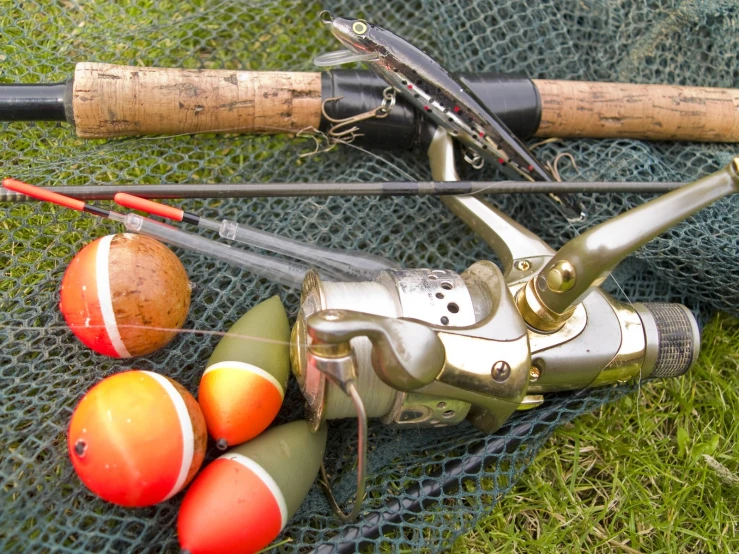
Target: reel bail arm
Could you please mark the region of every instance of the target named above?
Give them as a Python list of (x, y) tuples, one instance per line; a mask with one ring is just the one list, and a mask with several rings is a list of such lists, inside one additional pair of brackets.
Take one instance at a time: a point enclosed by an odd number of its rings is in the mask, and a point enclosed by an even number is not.
[[(379, 377), (390, 386), (400, 390), (411, 390), (425, 386), (432, 382), (443, 368), (444, 346), (433, 331), (422, 325), (407, 321), (346, 310), (324, 310), (307, 317), (307, 328), (310, 344), (307, 353), (308, 363), (324, 374), (329, 381), (340, 388), (352, 401), (355, 407), (358, 423), (358, 449), (357, 490), (354, 504), (350, 513), (346, 515), (340, 507), (330, 487), (324, 464), (321, 465), (321, 474), (325, 489), (333, 510), (341, 520), (347, 522), (354, 521), (359, 514), (364, 496), (365, 472), (367, 452), (367, 413), (357, 388), (357, 366), (356, 355), (350, 344), (350, 339), (359, 336), (367, 336), (373, 343), (373, 365)], [(405, 341), (409, 340), (420, 348), (409, 350), (404, 347)]]
[[(352, 509), (349, 514), (345, 514), (339, 505), (330, 486), (325, 464), (321, 463), (320, 471), (323, 486), (335, 515), (345, 522), (353, 521), (358, 517), (364, 495), (365, 481), (365, 471), (367, 452), (367, 429), (368, 425), (366, 409), (357, 389), (357, 366), (356, 355), (347, 341), (324, 344), (317, 343), (308, 351), (309, 363), (324, 375), (329, 382), (338, 387), (351, 399), (355, 409), (358, 423), (358, 456), (356, 497)], [(324, 314), (328, 320), (332, 319), (332, 314)]]
[[(555, 251), (539, 237), (493, 206), (475, 195), (441, 196), (442, 202), (489, 245), (500, 259), (503, 267), (503, 274), (507, 283), (511, 284), (535, 273), (554, 255)], [(456, 156), (454, 142), (448, 132), (439, 127), (434, 133), (427, 151), (433, 178), (438, 181), (456, 182), (460, 180), (456, 167)]]
[[(314, 313), (307, 319), (308, 335), (313, 341), (310, 350), (315, 358), (327, 343), (351, 351), (350, 339), (359, 336), (366, 336), (373, 344), (373, 367), (379, 378), (389, 386), (402, 391), (411, 391), (431, 384), (442, 370), (445, 357), (444, 346), (434, 331), (422, 324), (400, 319), (384, 317), (366, 313), (333, 309)], [(414, 349), (407, 349), (406, 344), (414, 344)]]

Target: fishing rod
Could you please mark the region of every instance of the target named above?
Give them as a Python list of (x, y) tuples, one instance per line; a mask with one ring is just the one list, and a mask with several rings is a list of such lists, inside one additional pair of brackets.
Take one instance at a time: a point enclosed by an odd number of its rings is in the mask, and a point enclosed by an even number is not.
[[(138, 67), (81, 61), (67, 82), (42, 84), (0, 84), (0, 121), (62, 121), (71, 124), (79, 138), (104, 138), (145, 135), (211, 133), (295, 133), (312, 127), (327, 133), (345, 133), (364, 146), (397, 150), (428, 146), (427, 117), (413, 108), (408, 99), (398, 98), (391, 110), (384, 92), (388, 84), (379, 76), (368, 70), (336, 70), (321, 72), (274, 72)], [(459, 72), (454, 75), (519, 138), (539, 137), (620, 138), (669, 141), (739, 142), (739, 89), (534, 79), (490, 73)]]
[[(53, 191), (79, 200), (112, 200), (117, 193), (126, 193), (147, 199), (288, 197), (415, 196), (435, 196), (522, 193), (666, 193), (683, 186), (681, 182), (548, 182), (493, 181), (392, 181), (388, 182), (264, 183), (220, 184), (171, 184), (97, 185), (38, 187), (39, 189)], [(25, 202), (35, 199), (9, 190), (0, 189), (0, 202)]]

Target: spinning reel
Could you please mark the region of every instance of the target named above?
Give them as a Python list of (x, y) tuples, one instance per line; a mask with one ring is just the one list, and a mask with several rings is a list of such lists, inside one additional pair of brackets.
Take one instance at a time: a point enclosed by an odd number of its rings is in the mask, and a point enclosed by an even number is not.
[[(557, 251), (497, 209), (477, 197), (443, 196), (444, 203), (490, 245), (502, 262), (502, 270), (489, 261), (478, 261), (461, 274), (440, 269), (384, 270), (372, 281), (357, 283), (324, 282), (314, 271), (303, 282), (301, 307), (293, 333), (291, 360), (293, 370), (308, 404), (310, 423), (316, 430), (324, 420), (358, 415), (360, 437), (357, 499), (347, 520), (357, 516), (363, 494), (367, 418), (378, 418), (393, 426), (433, 427), (457, 424), (466, 419), (486, 433), (496, 432), (515, 411), (536, 408), (548, 393), (611, 385), (636, 379), (677, 377), (689, 370), (698, 357), (700, 338), (695, 316), (683, 305), (664, 303), (621, 304), (599, 287), (621, 260), (657, 235), (723, 196), (739, 191), (739, 157), (726, 168), (636, 208), (581, 234)], [(437, 130), (428, 151), (435, 180), (458, 181), (451, 138), (442, 130)]]

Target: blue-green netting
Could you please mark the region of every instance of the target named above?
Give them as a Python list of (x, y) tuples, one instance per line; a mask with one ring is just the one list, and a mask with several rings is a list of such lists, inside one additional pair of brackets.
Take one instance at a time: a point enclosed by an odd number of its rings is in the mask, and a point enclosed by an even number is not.
[[(4, 0), (0, 4), (0, 81), (5, 82), (50, 82), (67, 79), (78, 61), (101, 61), (122, 64), (268, 70), (313, 70), (311, 58), (338, 46), (316, 17), (327, 6), (334, 14), (365, 17), (409, 39), (453, 70), (513, 72), (544, 78), (739, 87), (738, 4), (728, 0), (695, 1), (500, 0), (454, 1), (325, 2), (200, 0), (183, 3), (168, 0), (139, 2)], [(178, 550), (175, 525), (181, 495), (154, 508), (130, 510), (109, 505), (88, 492), (77, 479), (66, 454), (65, 429), (76, 402), (102, 377), (130, 368), (152, 369), (173, 377), (193, 392), (217, 338), (194, 333), (178, 337), (169, 348), (146, 358), (120, 362), (93, 353), (80, 344), (65, 327), (56, 306), (61, 275), (75, 252), (92, 239), (119, 229), (102, 221), (38, 204), (0, 206), (0, 493), (0, 549), (6, 552), (174, 552)], [(398, 180), (405, 172), (419, 179), (431, 178), (422, 152), (375, 152), (375, 157), (345, 146), (308, 159), (297, 156), (313, 149), (312, 141), (279, 137), (207, 135), (92, 141), (78, 140), (68, 124), (5, 123), (0, 134), (2, 173), (40, 185), (110, 183)], [(505, 494), (556, 426), (625, 392), (613, 388), (576, 399), (561, 395), (541, 410), (524, 413), (491, 438), (464, 424), (454, 429), (407, 432), (372, 424), (367, 512), (382, 510), (386, 503), (410, 497), (404, 488), (448, 482), (451, 462), (468, 464), (463, 478), (419, 514), (407, 507), (380, 527), (383, 535), (365, 548), (442, 549), (467, 530)], [(492, 257), (489, 249), (434, 198), (191, 200), (182, 205), (212, 218), (227, 217), (326, 246), (362, 249), (388, 256), (407, 266), (464, 269), (476, 260)], [(729, 197), (652, 241), (628, 260), (616, 274), (624, 294), (633, 300), (683, 301), (704, 318), (716, 309), (739, 314), (739, 246), (735, 224), (739, 199)], [(631, 140), (565, 140), (536, 150), (545, 161), (564, 151), (574, 154), (580, 173), (564, 164), (564, 179), (689, 181), (724, 166), (737, 149), (727, 144), (650, 143)], [(196, 288), (187, 328), (221, 331), (259, 301), (278, 293), (295, 316), (299, 294), (200, 256), (178, 251)], [(577, 230), (567, 225), (545, 197), (501, 196), (490, 200), (557, 247), (577, 232), (647, 200), (640, 194), (594, 194), (581, 197), (592, 218)], [(332, 516), (322, 491), (315, 487), (280, 539), (292, 539), (278, 548), (301, 553), (318, 544), (336, 544), (348, 529)], [(355, 424), (349, 421), (331, 424), (326, 466), (343, 502), (354, 490)], [(293, 383), (278, 421), (302, 417), (302, 399)], [(483, 464), (474, 464), (474, 454), (486, 447), (492, 452)], [(482, 170), (479, 179), (500, 177), (492, 171)]]

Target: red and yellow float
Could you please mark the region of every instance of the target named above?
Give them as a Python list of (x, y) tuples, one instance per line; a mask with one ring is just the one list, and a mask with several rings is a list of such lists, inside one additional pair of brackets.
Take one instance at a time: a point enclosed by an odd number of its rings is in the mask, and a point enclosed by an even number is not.
[(202, 412), (192, 395), (172, 379), (153, 372), (133, 370), (114, 375), (103, 380), (89, 391), (75, 408), (68, 431), (68, 450), (74, 469), (82, 481), (91, 491), (107, 501), (124, 506), (137, 507), (153, 505), (168, 499), (184, 488), (192, 479), (202, 464), (207, 442), (207, 432)]

